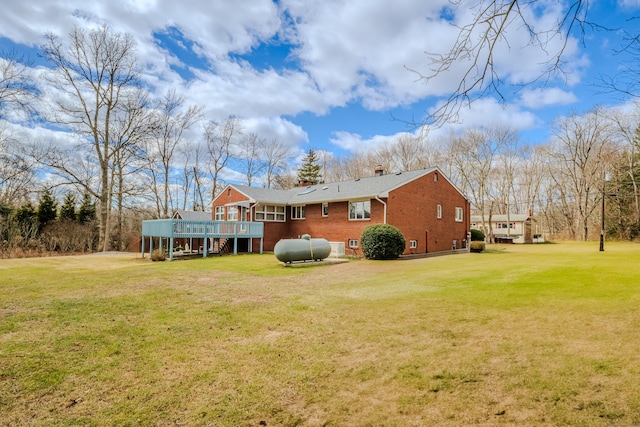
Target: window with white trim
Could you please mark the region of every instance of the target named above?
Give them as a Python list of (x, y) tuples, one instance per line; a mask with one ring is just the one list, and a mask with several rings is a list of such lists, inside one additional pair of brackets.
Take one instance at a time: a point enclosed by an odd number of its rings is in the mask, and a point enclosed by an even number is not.
[(416, 249), (417, 247), (417, 240), (410, 240), (410, 249)]
[(285, 206), (271, 205), (257, 205), (255, 208), (255, 219), (258, 221), (268, 221), (285, 222)]
[(323, 202), (322, 205), (322, 217), (328, 217), (329, 211), (329, 206), (328, 202)]
[(352, 249), (354, 249), (358, 248), (359, 243), (357, 239), (349, 239), (348, 242), (348, 247)]
[(440, 219), (442, 218), (442, 205), (439, 205), (438, 203), (437, 208), (437, 218)]
[(227, 209), (227, 221), (238, 221), (238, 207), (236, 206), (228, 206)]
[(224, 206), (216, 206), (215, 209), (215, 221), (224, 221)]
[(292, 206), (291, 209), (291, 219), (304, 219), (305, 217), (305, 207), (306, 206), (303, 205), (299, 206)]
[(366, 220), (370, 219), (370, 200), (363, 201), (349, 202), (349, 220)]
[(455, 210), (455, 221), (458, 222), (462, 222), (463, 220), (463, 209), (460, 207), (456, 207)]

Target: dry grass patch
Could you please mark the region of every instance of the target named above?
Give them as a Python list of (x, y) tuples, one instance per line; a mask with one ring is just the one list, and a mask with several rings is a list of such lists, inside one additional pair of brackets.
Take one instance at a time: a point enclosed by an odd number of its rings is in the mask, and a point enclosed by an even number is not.
[(272, 255), (250, 255), (158, 263), (117, 255), (0, 262), (0, 425), (211, 425), (215, 426), (432, 425), (620, 425), (640, 423), (640, 357), (637, 353), (640, 293), (637, 285), (640, 274), (630, 267), (640, 258), (640, 246), (610, 243), (603, 254), (592, 244), (557, 245), (488, 247), (485, 253), (391, 262), (365, 261), (291, 269), (282, 267)]

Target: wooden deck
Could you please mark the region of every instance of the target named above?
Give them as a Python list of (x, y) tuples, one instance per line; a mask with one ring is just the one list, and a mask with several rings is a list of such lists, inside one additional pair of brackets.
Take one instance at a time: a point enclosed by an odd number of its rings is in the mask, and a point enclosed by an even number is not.
[[(215, 240), (226, 239), (233, 240), (233, 253), (238, 254), (238, 239), (249, 239), (248, 247), (251, 252), (251, 239), (260, 239), (260, 254), (263, 250), (263, 242), (264, 228), (262, 222), (185, 220), (181, 219), (163, 219), (161, 220), (147, 220), (142, 222), (142, 257), (145, 257), (145, 241), (149, 240), (149, 253), (153, 252), (153, 244), (154, 238), (158, 238), (160, 250), (165, 247), (164, 243), (166, 239), (166, 248), (174, 248), (174, 239), (203, 239), (207, 244), (203, 245), (202, 256), (207, 257), (211, 251)], [(173, 250), (169, 250), (169, 259), (173, 261)]]

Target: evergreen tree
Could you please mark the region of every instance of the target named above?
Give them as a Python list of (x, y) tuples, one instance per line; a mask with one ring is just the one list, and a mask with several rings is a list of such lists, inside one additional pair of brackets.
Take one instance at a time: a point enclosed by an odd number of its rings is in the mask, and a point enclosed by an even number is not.
[(76, 204), (76, 196), (72, 193), (67, 193), (64, 200), (63, 204), (60, 210), (60, 219), (63, 219), (71, 221), (77, 221)]
[(96, 209), (91, 197), (90, 194), (85, 192), (82, 203), (78, 211), (77, 219), (79, 223), (83, 224), (91, 222), (96, 220)]
[(41, 231), (49, 222), (54, 221), (57, 217), (57, 202), (48, 189), (42, 195), (40, 199), (38, 208), (37, 213), (37, 217), (40, 224)]
[(317, 156), (313, 149), (310, 149), (307, 155), (303, 160), (303, 165), (299, 168), (297, 177), (298, 177), (299, 182), (304, 182), (312, 184), (316, 184), (320, 183), (321, 171), (321, 166), (319, 165)]
[(14, 211), (14, 218), (19, 224), (27, 223), (31, 223), (37, 221), (37, 215), (36, 211), (31, 203), (27, 203), (27, 204)]
[(13, 212), (13, 208), (10, 205), (0, 202), (0, 217), (7, 217)]

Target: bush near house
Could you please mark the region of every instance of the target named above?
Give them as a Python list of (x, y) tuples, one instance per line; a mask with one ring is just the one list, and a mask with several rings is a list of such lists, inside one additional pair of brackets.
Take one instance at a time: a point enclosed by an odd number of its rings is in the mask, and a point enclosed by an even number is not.
[(406, 241), (400, 230), (393, 226), (386, 224), (375, 224), (365, 228), (361, 236), (361, 243), (364, 256), (369, 259), (377, 259), (381, 260), (398, 258), (405, 250), (406, 245)]
[(482, 231), (475, 229), (471, 229), (470, 231), (471, 237), (471, 241), (484, 241), (485, 239), (485, 235)]
[(154, 249), (151, 255), (151, 260), (154, 261), (165, 261), (166, 259), (166, 255), (164, 251), (160, 249)]
[(485, 244), (484, 242), (476, 241), (472, 241), (470, 245), (470, 252), (479, 253), (484, 251), (485, 249)]

